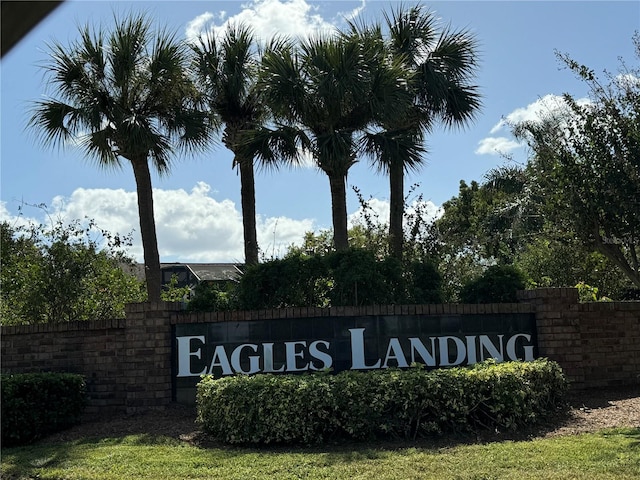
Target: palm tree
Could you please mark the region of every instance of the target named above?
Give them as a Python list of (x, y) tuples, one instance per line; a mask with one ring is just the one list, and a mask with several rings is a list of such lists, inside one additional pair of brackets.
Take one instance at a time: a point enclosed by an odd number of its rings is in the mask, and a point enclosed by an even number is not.
[(284, 41), (266, 51), (263, 60), (259, 84), (265, 99), (277, 118), (289, 122), (290, 127), (306, 138), (312, 155), (318, 167), (328, 176), (331, 194), (334, 245), (337, 250), (348, 249), (346, 191), (346, 181), (349, 168), (356, 163), (362, 133), (383, 112), (399, 114), (408, 103), (405, 91), (398, 86), (402, 83), (402, 70), (394, 64), (382, 62), (379, 56), (382, 52), (372, 36), (335, 35), (331, 36), (320, 36), (302, 41), (296, 50), (292, 43)]
[(257, 242), (254, 167), (255, 162), (259, 161), (262, 165), (277, 168), (280, 163), (295, 161), (297, 157), (296, 138), (284, 134), (280, 129), (270, 129), (267, 125), (270, 120), (270, 113), (257, 88), (257, 79), (260, 57), (255, 37), (251, 29), (245, 25), (229, 25), (220, 40), (213, 35), (198, 39), (191, 47), (195, 55), (195, 69), (200, 86), (205, 93), (212, 112), (224, 125), (223, 144), (234, 153), (233, 167), (237, 167), (240, 173), (244, 242), (245, 264), (258, 264), (259, 247)]
[[(425, 11), (420, 5), (406, 9), (401, 6), (384, 15), (388, 32), (387, 45), (391, 58), (402, 63), (409, 72), (407, 86), (413, 97), (413, 103), (404, 116), (381, 121), (382, 130), (368, 136), (365, 141), (367, 151), (374, 156), (376, 167), (389, 175), (390, 187), (390, 218), (389, 223), (390, 253), (397, 258), (402, 258), (403, 241), (404, 193), (404, 171), (417, 170), (424, 162), (424, 138), (439, 120), (447, 127), (463, 126), (473, 119), (481, 104), (477, 87), (470, 83), (477, 65), (477, 42), (469, 31), (452, 31), (448, 28), (440, 29), (434, 13)], [(358, 26), (352, 25), (356, 31)]]
[(131, 15), (123, 20), (114, 18), (115, 28), (108, 33), (102, 29), (95, 31), (88, 26), (81, 30), (79, 40), (66, 48), (56, 42), (50, 48), (50, 59), (44, 68), (58, 97), (36, 102), (29, 124), (46, 144), (63, 145), (68, 142), (76, 143), (103, 168), (120, 167), (123, 158), (131, 164), (136, 182), (140, 226), (144, 255), (148, 301), (160, 301), (161, 274), (154, 216), (150, 163), (159, 174), (167, 174), (171, 165), (170, 157), (177, 146), (188, 151), (203, 149), (208, 145), (211, 134), (208, 115), (200, 109), (198, 93), (188, 75), (188, 48), (165, 30), (153, 34), (150, 23), (143, 15)]

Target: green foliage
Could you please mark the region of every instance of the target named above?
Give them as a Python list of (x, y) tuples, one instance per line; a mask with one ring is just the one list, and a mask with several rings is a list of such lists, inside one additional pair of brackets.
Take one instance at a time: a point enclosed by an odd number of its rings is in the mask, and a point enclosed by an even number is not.
[(124, 304), (145, 300), (143, 287), (138, 280), (124, 272), (120, 266), (131, 261), (124, 255), (122, 248), (127, 245), (128, 240), (97, 229), (91, 220), (85, 227), (78, 220), (68, 225), (59, 220), (50, 228), (40, 225), (34, 225), (13, 227), (4, 221), (0, 226), (2, 242), (1, 249), (2, 269), (0, 273), (2, 288), (1, 321), (3, 325), (11, 325), (116, 318), (124, 317)]
[(601, 302), (611, 301), (611, 299), (607, 297), (603, 296), (598, 296), (599, 289), (597, 287), (593, 287), (589, 285), (584, 282), (580, 282), (574, 287), (578, 289), (579, 301), (582, 302), (594, 302), (603, 301)]
[(333, 287), (328, 294), (332, 305), (362, 305), (393, 303), (392, 289), (388, 288), (387, 277), (384, 273), (385, 262), (379, 262), (371, 251), (360, 249), (350, 249), (345, 251), (333, 252), (324, 257), (324, 261), (328, 267), (333, 283)]
[(237, 292), (240, 308), (247, 309), (274, 308), (280, 308), (292, 306), (327, 306), (329, 285), (328, 271), (322, 256), (293, 255), (282, 259), (278, 259), (247, 267), (237, 287)]
[(496, 265), (490, 267), (477, 278), (465, 284), (460, 291), (460, 298), (463, 303), (517, 303), (516, 291), (525, 289), (526, 281), (524, 275), (517, 267), (506, 265)]
[(581, 282), (591, 285), (596, 285), (601, 294), (614, 298), (622, 299), (625, 291), (631, 286), (630, 282), (610, 260), (600, 253), (592, 251), (568, 234), (564, 236), (557, 234), (552, 237), (545, 232), (538, 237), (529, 241), (518, 254), (514, 262), (527, 276), (532, 287), (572, 287)]
[(442, 277), (434, 263), (430, 262), (413, 261), (406, 267), (407, 282), (406, 303), (413, 304), (430, 304), (440, 303), (444, 302)]
[(230, 443), (319, 443), (334, 439), (358, 439), (399, 437), (412, 438), (444, 431), (468, 431), (489, 428), (513, 429), (533, 424), (561, 407), (568, 384), (559, 366), (551, 361), (540, 359), (533, 362), (512, 362), (500, 364), (490, 361), (470, 367), (427, 371), (421, 368), (412, 368), (405, 371), (394, 369), (366, 372), (350, 371), (337, 374), (232, 376), (217, 379), (207, 376), (199, 383), (197, 397), (198, 419), (204, 430), (218, 439)]
[(28, 374), (4, 374), (0, 376), (2, 397), (1, 407), (2, 425), (2, 447), (31, 442), (48, 434), (62, 430), (78, 423), (85, 404), (85, 383), (83, 377), (79, 375), (64, 373), (32, 373)]
[[(539, 120), (521, 122), (513, 127), (514, 134), (527, 142), (533, 154), (529, 161), (532, 183), (544, 199), (543, 210), (546, 219), (560, 231), (570, 231), (585, 246), (606, 256), (636, 287), (640, 287), (640, 162), (638, 154), (640, 147), (640, 82), (636, 81), (640, 73), (639, 66), (631, 68), (622, 62), (618, 76), (606, 73), (608, 84), (599, 79), (591, 69), (578, 63), (565, 54), (558, 54), (559, 60), (589, 87), (590, 102), (582, 102), (565, 93), (561, 105), (550, 106)], [(640, 61), (640, 33), (633, 38), (637, 56)]]
[(188, 311), (222, 311), (231, 310), (237, 308), (237, 290), (236, 292), (237, 282), (224, 282), (226, 283), (212, 282), (203, 282), (198, 284), (194, 289), (193, 294), (187, 305)]
[(178, 287), (179, 280), (177, 275), (173, 274), (170, 280), (169, 285), (165, 285), (161, 294), (161, 300), (171, 302), (184, 302), (188, 298), (190, 294), (190, 290), (189, 286)]
[(278, 308), (293, 306), (312, 306), (316, 307), (408, 303), (435, 303), (441, 300), (441, 279), (434, 264), (416, 261), (405, 267), (395, 258), (387, 257), (379, 260), (371, 250), (352, 248), (345, 251), (330, 252), (324, 255), (309, 255), (291, 252), (287, 257), (247, 267), (237, 287), (238, 308), (245, 309)]

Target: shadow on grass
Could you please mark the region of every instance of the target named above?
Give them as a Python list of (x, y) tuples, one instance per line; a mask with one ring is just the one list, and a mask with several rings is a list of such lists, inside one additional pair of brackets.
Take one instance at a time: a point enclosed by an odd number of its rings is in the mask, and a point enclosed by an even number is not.
[[(437, 454), (455, 448), (493, 442), (495, 448), (510, 447), (504, 442), (509, 439), (497, 434), (493, 439), (480, 439), (459, 435), (448, 435), (419, 439), (414, 441), (398, 440), (355, 442), (338, 442), (313, 446), (285, 445), (259, 446), (230, 446), (217, 443), (189, 442), (199, 453), (205, 461), (211, 461), (214, 457), (216, 464), (224, 463), (253, 464), (256, 458), (266, 455), (290, 455), (303, 457), (319, 457), (308, 461), (317, 462), (324, 466), (382, 460), (404, 451), (413, 451)], [(63, 470), (66, 466), (86, 463), (100, 449), (120, 446), (171, 447), (183, 447), (185, 442), (175, 438), (158, 435), (141, 434), (109, 438), (97, 438), (55, 443), (45, 443), (2, 450), (2, 478), (11, 480), (39, 478), (43, 470)], [(635, 459), (640, 451), (640, 428), (619, 428), (604, 430), (594, 435), (603, 438), (611, 437), (614, 442), (619, 442), (621, 437), (627, 442), (625, 449)], [(560, 441), (581, 442), (577, 436), (557, 437)], [(181, 455), (178, 448), (175, 455)]]

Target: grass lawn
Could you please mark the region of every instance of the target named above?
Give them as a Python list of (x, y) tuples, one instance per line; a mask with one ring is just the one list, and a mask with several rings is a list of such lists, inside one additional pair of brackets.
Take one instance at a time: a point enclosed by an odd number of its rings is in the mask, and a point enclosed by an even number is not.
[(627, 429), (605, 430), (598, 433), (514, 442), (510, 441), (482, 444), (463, 444), (449, 447), (409, 446), (402, 444), (380, 447), (370, 443), (308, 448), (297, 447), (260, 449), (250, 448), (202, 448), (170, 438), (138, 435), (107, 439), (78, 441), (54, 444), (43, 442), (36, 445), (2, 450), (1, 479), (243, 479), (403, 479), (586, 479), (640, 479), (640, 429)]

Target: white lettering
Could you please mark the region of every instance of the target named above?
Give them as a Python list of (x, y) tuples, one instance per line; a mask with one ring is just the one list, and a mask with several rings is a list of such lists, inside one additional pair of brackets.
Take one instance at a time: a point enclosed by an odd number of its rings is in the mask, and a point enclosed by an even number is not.
[(282, 365), (278, 370), (274, 369), (273, 352), (273, 343), (262, 343), (263, 350), (264, 362), (264, 373), (276, 373), (283, 372), (285, 368), (285, 365)]
[(233, 370), (232, 370), (228, 360), (226, 352), (223, 345), (219, 345), (215, 348), (209, 370), (209, 374), (213, 375), (213, 371), (214, 367), (221, 367), (223, 375), (229, 375), (233, 374)]
[[(525, 334), (515, 334), (508, 340), (506, 348), (509, 359), (514, 361), (523, 359), (518, 358), (515, 349), (518, 338), (524, 338), (527, 342), (531, 342), (531, 335)], [(523, 347), (525, 354), (524, 361), (533, 361), (533, 346), (529, 345), (524, 345)]]
[(260, 371), (259, 358), (258, 356), (252, 355), (249, 356), (249, 370), (245, 371), (242, 368), (241, 362), (241, 358), (242, 350), (246, 348), (250, 349), (255, 353), (257, 353), (258, 347), (254, 344), (244, 344), (239, 346), (234, 349), (231, 355), (231, 364), (233, 368), (236, 373), (252, 374)]
[(286, 360), (286, 371), (289, 372), (301, 371), (305, 371), (309, 369), (309, 365), (308, 363), (301, 367), (298, 367), (297, 362), (297, 358), (304, 358), (304, 351), (297, 351), (297, 346), (301, 346), (306, 347), (306, 341), (296, 341), (294, 342), (285, 342)]
[[(327, 369), (331, 368), (333, 363), (333, 359), (328, 352), (330, 346), (330, 342), (318, 340), (311, 343), (309, 348), (309, 352), (312, 357), (322, 362), (322, 366), (318, 367), (315, 366), (313, 360), (309, 365), (310, 370), (320, 370)], [(320, 351), (318, 347), (319, 345), (322, 345), (326, 348), (327, 352)]]
[(349, 329), (351, 336), (351, 348), (352, 364), (351, 369), (361, 370), (370, 369), (376, 369), (380, 368), (381, 361), (380, 359), (373, 365), (366, 365), (364, 351), (364, 328)]
[[(456, 337), (450, 336), (444, 336), (442, 337), (438, 337), (440, 353), (440, 366), (454, 366), (462, 364), (462, 363), (466, 357), (466, 350), (464, 342), (460, 339)], [(449, 362), (449, 341), (453, 341), (456, 347), (457, 353), (456, 358), (454, 362)]]
[(398, 338), (391, 338), (389, 342), (384, 362), (381, 368), (388, 368), (388, 363), (391, 358), (396, 361), (398, 367), (403, 368), (409, 367), (408, 365), (403, 351), (399, 342)]
[(472, 365), (477, 363), (477, 359), (476, 346), (475, 339), (476, 341), (476, 336), (466, 336), (467, 359), (467, 364)]
[(436, 367), (436, 361), (434, 356), (432, 352), (435, 352), (435, 337), (430, 337), (431, 345), (431, 352), (429, 352), (425, 346), (419, 338), (409, 338), (410, 343), (411, 355), (411, 362), (416, 364), (416, 353), (418, 353), (426, 366)]
[[(481, 358), (483, 361), (488, 358), (494, 358), (498, 362), (504, 362), (504, 348), (503, 339), (504, 335), (498, 335), (499, 346), (499, 350), (492, 342), (490, 338), (486, 335), (480, 335), (479, 338), (480, 350)], [(485, 349), (489, 355), (487, 358), (485, 355)]]
[(206, 364), (202, 372), (196, 373), (191, 371), (191, 357), (195, 357), (201, 360), (201, 349), (200, 347), (195, 350), (191, 350), (191, 340), (197, 340), (204, 344), (205, 340), (205, 336), (184, 336), (182, 337), (177, 337), (178, 374), (177, 375), (178, 377), (199, 376), (206, 373)]

